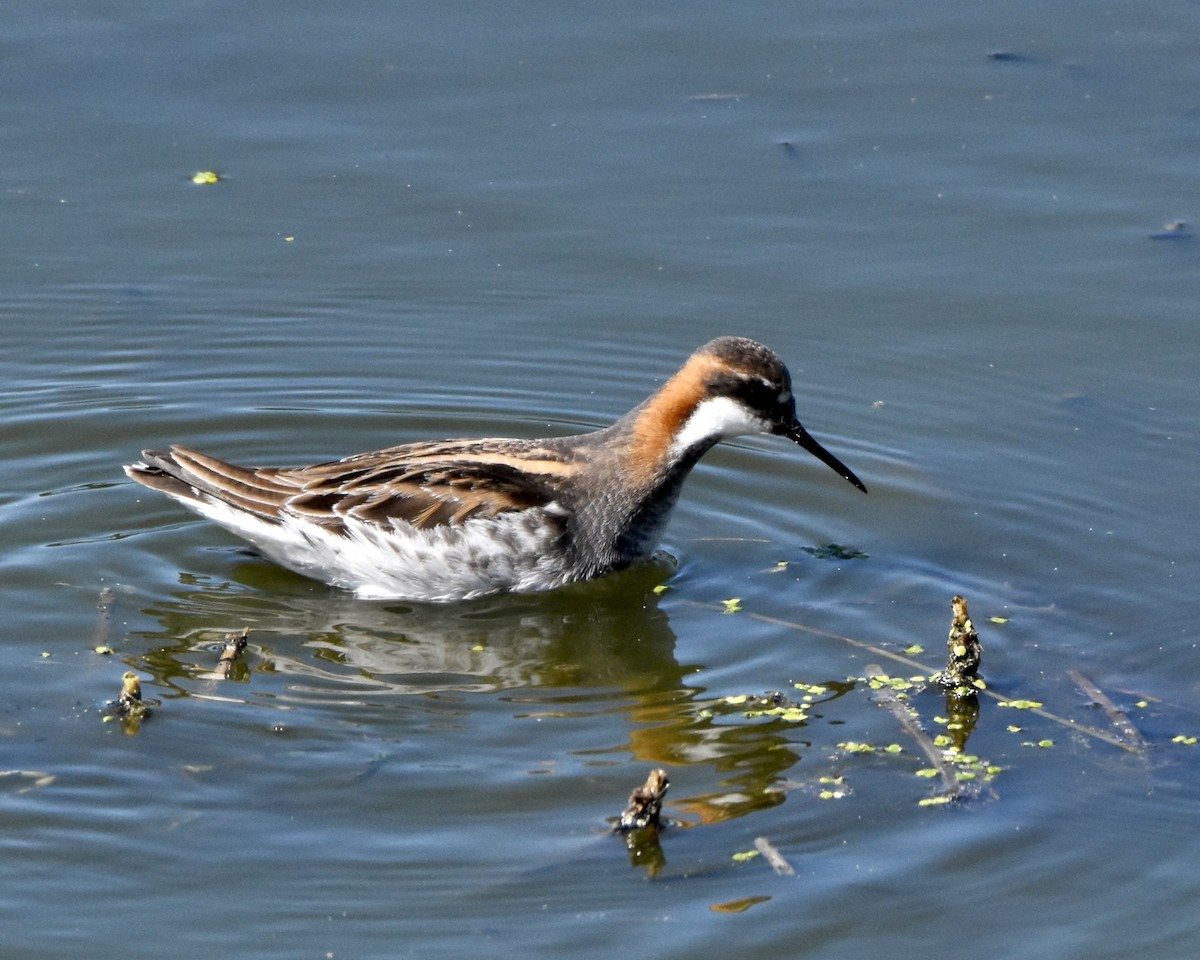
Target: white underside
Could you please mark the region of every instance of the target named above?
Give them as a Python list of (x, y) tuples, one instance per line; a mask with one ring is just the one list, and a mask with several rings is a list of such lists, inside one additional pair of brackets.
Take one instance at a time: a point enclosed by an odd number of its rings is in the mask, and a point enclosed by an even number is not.
[(485, 520), (471, 520), (459, 526), (418, 530), (400, 522), (391, 530), (369, 523), (348, 523), (346, 535), (334, 534), (314, 524), (289, 518), (280, 523), (271, 523), (216, 501), (180, 499), (181, 503), (256, 546), (278, 564), (301, 574), (354, 592), (362, 598), (447, 601), (468, 599), (498, 592), (527, 592), (549, 589), (579, 578), (578, 573), (567, 568), (550, 508), (525, 511)]

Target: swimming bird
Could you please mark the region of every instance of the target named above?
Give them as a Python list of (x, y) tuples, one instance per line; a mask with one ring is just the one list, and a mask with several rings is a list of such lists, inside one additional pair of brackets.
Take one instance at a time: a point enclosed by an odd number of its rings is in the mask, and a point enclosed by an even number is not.
[(582, 434), (541, 439), (464, 439), (411, 443), (300, 468), (241, 467), (175, 444), (168, 452), (143, 451), (144, 460), (124, 468), (139, 483), (161, 492), (244, 539), (285, 568), (369, 598), (451, 602), (502, 592), (537, 592), (602, 575), (649, 556), (658, 545), (685, 478), (704, 453), (722, 439), (749, 434), (774, 434), (792, 440), (865, 493), (867, 489), (855, 474), (808, 433), (797, 418), (789, 371), (773, 350), (746, 338), (720, 337), (699, 348), (658, 391), (609, 427)]

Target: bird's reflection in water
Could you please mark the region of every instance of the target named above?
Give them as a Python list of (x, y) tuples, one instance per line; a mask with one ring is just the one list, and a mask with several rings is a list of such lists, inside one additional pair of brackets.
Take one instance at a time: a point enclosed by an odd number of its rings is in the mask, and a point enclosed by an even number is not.
[[(471, 694), (496, 694), (514, 706), (513, 715), (560, 705), (586, 706), (627, 717), (627, 756), (637, 763), (630, 782), (645, 776), (644, 764), (659, 766), (709, 765), (719, 789), (702, 797), (673, 797), (673, 807), (694, 821), (713, 822), (781, 803), (786, 793), (775, 787), (805, 747), (802, 725), (768, 721), (739, 722), (736, 712), (716, 709), (703, 688), (688, 681), (704, 664), (682, 664), (676, 657), (676, 639), (656, 588), (668, 578), (674, 565), (665, 555), (652, 563), (597, 581), (538, 595), (497, 597), (450, 605), (365, 602), (256, 562), (239, 567), (235, 583), (191, 582), (147, 611), (163, 628), (147, 637), (155, 647), (138, 664), (179, 696), (202, 693), (214, 682), (212, 668), (221, 639), (230, 631), (250, 628), (245, 671), (237, 675), (250, 684), (223, 684), (221, 695), (253, 698), (256, 675), (272, 674), (271, 701), (279, 705), (350, 709), (356, 703), (453, 694), (469, 709)], [(606, 759), (618, 759), (620, 748), (605, 749)]]

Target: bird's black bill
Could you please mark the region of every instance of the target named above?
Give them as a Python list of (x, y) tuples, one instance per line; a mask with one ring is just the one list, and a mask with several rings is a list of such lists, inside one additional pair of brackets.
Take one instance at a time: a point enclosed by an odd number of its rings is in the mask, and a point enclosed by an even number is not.
[(837, 458), (828, 451), (814, 438), (807, 432), (801, 424), (797, 421), (785, 427), (782, 433), (836, 472), (845, 479), (866, 494), (868, 490), (855, 474)]

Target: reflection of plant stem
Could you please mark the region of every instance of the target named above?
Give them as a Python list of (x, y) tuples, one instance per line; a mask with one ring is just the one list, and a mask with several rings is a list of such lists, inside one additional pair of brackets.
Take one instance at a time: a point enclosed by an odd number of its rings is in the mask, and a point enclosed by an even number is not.
[(650, 827), (624, 835), (631, 866), (645, 869), (648, 877), (657, 878), (662, 874), (667, 862), (659, 841), (659, 832), (657, 828)]
[[(926, 676), (932, 676), (936, 671), (909, 657), (860, 640), (768, 615), (746, 611), (741, 614), (757, 621), (791, 629), (828, 639), (837, 640), (870, 652), (875, 655), (902, 664)], [(1141, 753), (1143, 749), (1112, 733), (1060, 716), (1041, 708), (1032, 708), (1028, 712), (1068, 728), (1076, 732), (1113, 745), (1130, 752)], [(987, 696), (998, 701), (1008, 700), (1006, 696), (989, 689), (980, 692), (980, 696)], [(723, 608), (693, 600), (694, 605), (720, 612)]]

